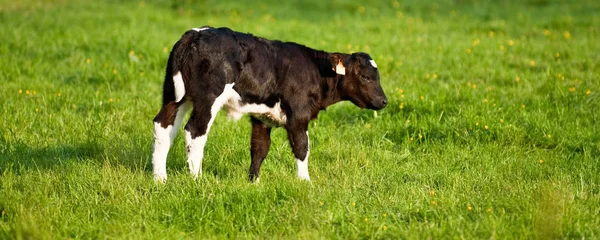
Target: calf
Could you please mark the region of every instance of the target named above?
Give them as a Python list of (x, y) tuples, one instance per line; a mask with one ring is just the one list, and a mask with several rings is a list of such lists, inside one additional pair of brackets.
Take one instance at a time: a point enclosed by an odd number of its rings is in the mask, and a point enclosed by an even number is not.
[(301, 179), (310, 180), (308, 169), (309, 146), (308, 129), (309, 122), (317, 116), (320, 110), (340, 101), (347, 100), (362, 108), (381, 109), (387, 105), (387, 99), (380, 85), (376, 62), (366, 53), (345, 54), (324, 52), (291, 42), (272, 41), (226, 28), (201, 27), (187, 31), (174, 46), (169, 56), (163, 90), (162, 108), (154, 119), (154, 140), (153, 165), (154, 179), (161, 182), (167, 180), (166, 165), (167, 155), (185, 114), (191, 110), (191, 116), (185, 127), (185, 137), (189, 170), (194, 178), (202, 174), (201, 166), (208, 132), (220, 108), (226, 109), (232, 118), (239, 119), (244, 113), (251, 116), (252, 130), (249, 181), (258, 181), (260, 167), (269, 150), (271, 128), (284, 126), (297, 164), (297, 176)]

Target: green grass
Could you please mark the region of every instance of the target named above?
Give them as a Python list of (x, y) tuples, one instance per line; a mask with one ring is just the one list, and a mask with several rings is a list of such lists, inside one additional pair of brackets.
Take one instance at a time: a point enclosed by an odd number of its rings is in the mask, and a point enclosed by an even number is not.
[[(600, 92), (600, 1), (542, 0), (510, 1), (369, 1), (264, 1), (260, 2), (188, 1), (16, 1), (0, 0), (0, 184), (0, 239), (115, 238), (123, 239), (186, 238), (400, 238), (419, 239), (428, 238), (505, 239), (600, 238), (600, 135), (599, 126)], [(343, 103), (330, 107), (311, 123), (310, 184), (296, 179), (294, 159), (282, 128), (274, 130), (272, 148), (263, 166), (260, 184), (248, 184), (250, 125), (247, 118), (232, 123), (221, 113), (213, 126), (207, 144), (202, 177), (196, 181), (189, 178), (181, 134), (170, 152), (168, 164), (169, 180), (164, 186), (151, 181), (152, 119), (159, 109), (162, 80), (170, 47), (188, 29), (205, 25), (223, 26), (269, 38), (298, 42), (317, 49), (342, 52), (367, 51), (376, 59), (390, 106), (376, 113)]]

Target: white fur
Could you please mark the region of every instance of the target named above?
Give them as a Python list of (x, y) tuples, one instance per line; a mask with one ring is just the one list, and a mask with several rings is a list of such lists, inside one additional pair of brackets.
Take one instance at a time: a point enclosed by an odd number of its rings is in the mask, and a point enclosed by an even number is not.
[(285, 114), (281, 108), (281, 102), (277, 102), (273, 107), (269, 107), (264, 104), (256, 104), (254, 103), (242, 104), (240, 95), (232, 88), (226, 88), (226, 92), (223, 93), (228, 96), (228, 98), (224, 105), (228, 112), (228, 114), (231, 119), (238, 120), (245, 114), (249, 114), (259, 119), (266, 121), (270, 125), (277, 126), (281, 126), (286, 124), (287, 118)]
[(186, 143), (188, 151), (188, 163), (190, 170), (190, 172), (195, 179), (197, 176), (202, 174), (202, 161), (204, 154), (204, 148), (207, 140), (207, 136), (218, 112), (226, 102), (237, 95), (238, 98), (240, 96), (233, 89), (234, 83), (230, 84), (226, 84), (222, 93), (215, 100), (211, 108), (211, 117), (207, 125), (205, 134), (196, 138), (192, 138), (191, 134), (187, 131), (185, 132), (186, 136)]
[(194, 30), (198, 32), (203, 31), (209, 29), (209, 27), (205, 27), (201, 28), (192, 28), (192, 30)]
[(189, 101), (187, 101), (178, 107), (177, 111), (176, 118), (175, 118), (172, 132), (171, 133), (171, 140), (173, 141), (179, 131), (182, 122), (185, 115), (190, 111), (192, 107), (192, 103)]
[(181, 72), (179, 70), (173, 77), (174, 86), (175, 90), (176, 102), (179, 102), (184, 96), (186, 92), (182, 76)]
[(169, 125), (166, 129), (161, 126), (161, 123), (155, 122), (154, 125), (154, 140), (153, 161), (152, 159), (153, 166), (154, 180), (163, 182), (167, 180), (166, 165), (166, 160), (168, 153), (170, 147), (172, 143), (171, 134), (173, 126)]
[[(296, 159), (297, 167), (297, 176), (298, 178), (303, 180), (310, 181), (310, 178), (308, 168), (308, 160), (310, 152), (310, 146), (308, 146), (308, 151), (307, 151), (305, 159), (303, 161), (299, 159)], [(306, 132), (307, 138), (308, 136), (308, 132)]]
[(177, 110), (176, 118), (173, 125), (167, 126), (167, 128), (163, 128), (160, 123), (156, 122), (154, 124), (154, 142), (153, 161), (153, 166), (154, 180), (157, 181), (163, 182), (167, 180), (166, 165), (166, 161), (169, 150), (177, 134), (182, 122), (183, 118), (188, 111), (191, 107), (191, 103), (187, 102), (180, 106)]
[(377, 68), (377, 65), (374, 60), (369, 60), (371, 64), (374, 68)]
[(202, 175), (202, 162), (204, 153), (204, 149), (207, 139), (207, 133), (201, 136), (192, 139), (191, 133), (186, 130), (185, 135), (186, 147), (188, 151), (188, 163), (190, 172), (194, 179)]

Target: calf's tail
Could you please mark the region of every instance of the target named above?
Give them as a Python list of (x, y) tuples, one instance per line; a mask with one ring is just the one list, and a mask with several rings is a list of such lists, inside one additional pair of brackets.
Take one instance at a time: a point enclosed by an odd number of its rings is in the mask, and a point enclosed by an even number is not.
[(198, 35), (198, 31), (191, 30), (186, 32), (174, 46), (169, 56), (166, 70), (165, 79), (163, 86), (163, 106), (171, 102), (180, 102), (186, 96), (185, 85), (185, 81), (187, 74), (185, 67), (190, 56), (189, 55), (192, 51), (192, 46), (194, 41)]

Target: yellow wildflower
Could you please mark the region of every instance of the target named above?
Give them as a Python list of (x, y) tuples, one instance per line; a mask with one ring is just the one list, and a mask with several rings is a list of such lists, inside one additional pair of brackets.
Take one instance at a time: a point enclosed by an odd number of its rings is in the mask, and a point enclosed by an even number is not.
[(571, 35), (569, 31), (565, 31), (563, 34), (564, 38), (569, 39), (571, 38)]
[(591, 94), (591, 90), (588, 89), (586, 92), (586, 95), (590, 95)]
[(571, 92), (573, 92), (577, 89), (574, 87), (570, 87), (569, 90)]
[(387, 226), (384, 225), (382, 228), (382, 230), (386, 231), (387, 230)]

